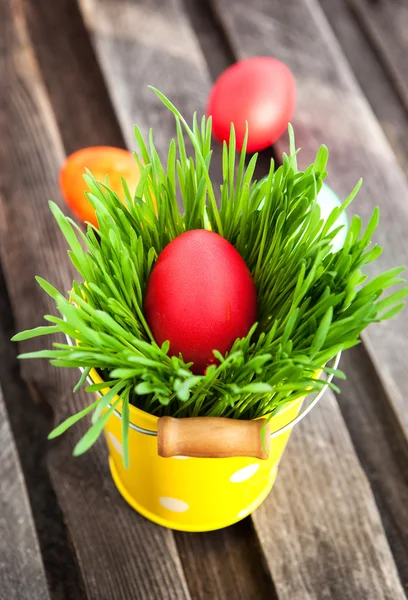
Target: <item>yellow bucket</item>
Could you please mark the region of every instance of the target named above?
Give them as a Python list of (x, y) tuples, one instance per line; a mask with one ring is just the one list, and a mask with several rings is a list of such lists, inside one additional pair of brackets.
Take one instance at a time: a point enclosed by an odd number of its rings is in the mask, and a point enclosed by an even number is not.
[[(254, 511), (267, 497), (276, 478), (278, 465), (291, 432), (291, 426), (270, 441), (269, 457), (265, 460), (247, 457), (219, 458), (198, 458), (179, 456), (164, 458), (158, 455), (158, 439), (155, 434), (158, 428), (158, 418), (130, 405), (129, 456), (130, 468), (125, 468), (122, 461), (122, 440), (120, 411), (113, 413), (105, 428), (105, 434), (109, 450), (109, 465), (114, 482), (124, 499), (138, 512), (155, 523), (175, 530), (202, 532), (226, 527), (244, 518)], [(270, 419), (270, 429), (272, 433), (291, 423), (298, 414), (304, 398), (300, 398), (285, 407)], [(93, 382), (103, 382), (94, 369), (90, 374)], [(138, 428), (150, 431), (150, 435), (139, 432)]]

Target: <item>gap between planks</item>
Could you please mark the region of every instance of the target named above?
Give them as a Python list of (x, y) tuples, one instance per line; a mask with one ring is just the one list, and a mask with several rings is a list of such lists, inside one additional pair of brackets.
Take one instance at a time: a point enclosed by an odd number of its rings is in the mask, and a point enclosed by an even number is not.
[[(342, 367), (348, 375), (347, 380), (341, 383), (342, 393), (339, 399), (339, 406), (345, 419), (358, 456), (370, 482), (405, 591), (408, 593), (408, 458), (408, 450), (398, 434), (399, 430), (395, 426), (394, 414), (389, 409), (386, 394), (380, 383), (376, 371), (362, 345), (361, 345), (344, 354), (342, 358)], [(358, 364), (358, 371), (354, 366)]]

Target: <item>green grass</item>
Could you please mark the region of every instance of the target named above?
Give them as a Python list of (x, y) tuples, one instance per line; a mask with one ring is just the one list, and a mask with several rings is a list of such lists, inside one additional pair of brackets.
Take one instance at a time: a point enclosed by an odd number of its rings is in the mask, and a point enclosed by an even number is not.
[[(125, 204), (109, 189), (108, 182), (97, 182), (89, 171), (85, 177), (90, 191), (86, 194), (96, 210), (100, 230), (89, 225), (85, 233), (52, 202), (51, 209), (70, 248), (69, 256), (79, 275), (65, 296), (40, 277), (36, 280), (54, 300), (60, 317), (45, 315), (50, 325), (16, 335), (14, 341), (60, 332), (78, 341), (78, 345), (54, 343), (54, 349), (23, 354), (20, 358), (48, 358), (54, 366), (86, 369), (79, 385), (93, 366), (103, 373), (112, 392), (55, 429), (51, 436), (59, 435), (80, 418), (93, 410), (92, 426), (75, 448), (75, 455), (86, 451), (98, 437), (111, 411), (121, 403), (111, 404), (115, 392), (122, 400), (124, 459), (127, 464), (127, 432), (129, 424), (129, 403), (157, 416), (221, 416), (247, 420), (270, 414), (288, 402), (321, 388), (324, 383), (315, 377), (316, 371), (326, 365), (337, 353), (358, 344), (360, 333), (371, 323), (393, 317), (402, 307), (408, 288), (400, 287), (387, 296), (388, 290), (404, 282), (398, 267), (368, 281), (362, 269), (381, 255), (381, 248), (370, 243), (380, 217), (376, 208), (365, 230), (359, 217), (354, 215), (343, 248), (333, 253), (330, 245), (339, 228), (329, 231), (359, 191), (360, 181), (340, 208), (335, 208), (326, 223), (322, 220), (316, 198), (326, 174), (328, 150), (322, 145), (313, 164), (303, 172), (298, 170), (293, 132), (290, 127), (291, 150), (277, 169), (272, 160), (267, 178), (257, 182), (253, 178), (257, 157), (253, 156), (246, 167), (245, 146), (237, 157), (233, 127), (228, 145), (224, 144), (222, 161), (223, 183), (216, 191), (208, 173), (211, 160), (211, 120), (194, 118), (191, 128), (164, 95), (155, 90), (165, 105), (176, 115), (177, 139), (170, 142), (166, 161), (162, 163), (154, 146), (152, 131), (146, 141), (137, 127), (134, 132), (139, 151), (134, 154), (141, 171), (141, 179), (133, 199), (124, 181)], [(144, 293), (151, 269), (163, 248), (183, 231), (209, 227), (232, 243), (241, 254), (253, 275), (258, 295), (258, 322), (245, 338), (236, 341), (227, 356), (214, 352), (219, 362), (208, 367), (204, 375), (196, 376), (181, 357), (169, 356), (169, 342), (157, 346), (143, 314)], [(188, 157), (182, 133), (186, 132), (195, 151)], [(98, 391), (107, 384), (87, 386), (87, 391)], [(178, 208), (177, 197), (181, 198), (183, 210)]]

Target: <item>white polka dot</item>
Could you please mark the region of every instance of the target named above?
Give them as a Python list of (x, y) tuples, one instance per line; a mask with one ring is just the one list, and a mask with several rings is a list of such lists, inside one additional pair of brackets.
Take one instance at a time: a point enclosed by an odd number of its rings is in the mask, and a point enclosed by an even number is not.
[(276, 473), (277, 469), (277, 465), (274, 465), (271, 470), (270, 473), (270, 477), (273, 477)]
[(237, 516), (237, 517), (241, 519), (245, 517), (249, 514), (249, 510), (248, 508), (244, 508), (246, 509), (240, 511)]
[(234, 483), (242, 482), (248, 479), (254, 475), (257, 471), (258, 470), (260, 465), (258, 463), (254, 463), (237, 471), (230, 477), (230, 481)]
[(117, 438), (110, 432), (108, 434), (112, 445), (115, 449), (120, 455), (123, 455), (122, 445), (121, 444)]
[(182, 460), (186, 460), (190, 457), (187, 456), (184, 456), (180, 455), (181, 456), (175, 456), (172, 458)]
[(167, 509), (174, 512), (184, 512), (189, 509), (189, 505), (185, 502), (181, 500), (169, 497), (159, 497), (159, 501), (162, 506)]

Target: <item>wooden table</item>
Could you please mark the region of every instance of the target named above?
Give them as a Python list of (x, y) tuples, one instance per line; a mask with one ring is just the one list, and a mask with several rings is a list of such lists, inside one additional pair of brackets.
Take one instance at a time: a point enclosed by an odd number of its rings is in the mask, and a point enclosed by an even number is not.
[[(295, 429), (271, 496), (253, 516), (226, 530), (204, 534), (186, 534), (158, 528), (131, 510), (119, 496), (108, 474), (106, 449), (102, 440), (82, 458), (73, 459), (70, 452), (86, 426), (81, 424), (53, 444), (45, 440), (51, 426), (87, 403), (86, 393), (71, 394), (75, 375), (39, 362), (17, 363), (15, 346), (8, 341), (14, 330), (35, 327), (52, 307), (33, 279), (40, 274), (66, 290), (72, 277), (63, 240), (48, 209), (47, 199), (60, 201), (56, 175), (65, 155), (85, 145), (104, 144), (134, 147), (132, 123), (155, 130), (157, 147), (163, 152), (175, 131), (172, 117), (147, 88), (148, 83), (160, 87), (189, 118), (195, 109), (202, 114), (212, 81), (231, 61), (251, 55), (272, 55), (284, 60), (296, 75), (298, 99), (294, 124), (303, 165), (310, 162), (319, 144), (325, 142), (331, 151), (329, 184), (344, 198), (361, 175), (366, 180), (354, 208), (366, 219), (375, 205), (381, 206), (382, 222), (376, 241), (385, 246), (380, 268), (408, 263), (408, 187), (403, 171), (408, 168), (408, 4), (403, 0), (219, 0), (196, 2), (189, 0), (2, 0), (0, 4), (0, 87), (1, 91), (0, 168), (0, 457), (0, 600), (137, 600), (160, 599), (401, 600), (408, 589), (408, 408), (406, 398), (408, 363), (408, 314), (366, 332), (362, 344), (342, 357), (342, 366), (348, 375), (340, 398), (328, 393), (315, 411)], [(271, 152), (260, 156), (258, 176), (264, 174)], [(278, 157), (288, 146), (285, 138), (273, 149)]]

